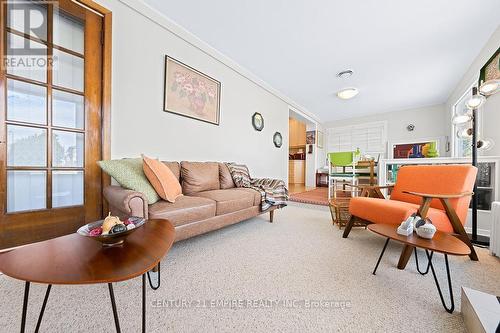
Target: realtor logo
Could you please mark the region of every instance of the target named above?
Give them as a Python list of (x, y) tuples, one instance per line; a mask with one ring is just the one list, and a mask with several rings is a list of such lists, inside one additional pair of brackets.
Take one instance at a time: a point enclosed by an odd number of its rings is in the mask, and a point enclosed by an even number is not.
[(53, 59), (47, 55), (48, 17), (48, 10), (49, 6), (54, 14), (58, 9), (58, 1), (28, 1), (10, 0), (3, 3), (7, 16), (7, 35), (3, 66), (8, 71), (45, 70), (49, 67), (52, 67)]

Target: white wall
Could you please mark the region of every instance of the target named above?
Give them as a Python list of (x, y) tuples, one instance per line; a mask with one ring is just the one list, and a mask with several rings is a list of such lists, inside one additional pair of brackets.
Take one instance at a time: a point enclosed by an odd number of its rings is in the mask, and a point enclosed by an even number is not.
[[(472, 83), (478, 78), (480, 70), (500, 46), (500, 26), (499, 26), (470, 66), (463, 77), (454, 90), (447, 101), (446, 106), (447, 116), (449, 120), (447, 129), (451, 136), (451, 127), (452, 107)], [(495, 143), (493, 149), (480, 155), (495, 156), (500, 156), (500, 132), (498, 129), (500, 122), (500, 93), (488, 98), (484, 106), (480, 111), (482, 116), (483, 130), (482, 136), (486, 138), (492, 138)]]
[[(447, 115), (444, 105), (438, 105), (414, 109), (397, 111), (341, 120), (326, 123), (322, 125), (326, 129), (334, 127), (340, 127), (380, 121), (387, 121), (387, 138), (388, 142), (404, 142), (417, 139), (438, 137), (442, 138), (440, 148), (441, 157), (447, 154), (445, 151), (445, 137), (449, 134), (445, 123)], [(415, 125), (415, 129), (409, 133), (406, 128), (410, 123)], [(327, 152), (325, 151), (322, 156), (323, 163)]]
[[(164, 160), (221, 161), (234, 161), (248, 164), (253, 177), (274, 177), (288, 180), (288, 103), (237, 72), (205, 52), (182, 39), (165, 28), (137, 12), (118, 0), (103, 0), (98, 2), (113, 12), (113, 31), (111, 141), (111, 158), (138, 157), (141, 153)], [(165, 54), (173, 57), (213, 77), (222, 83), (221, 100), (221, 114), (220, 127), (169, 113), (163, 111), (164, 63)], [(251, 117), (255, 111), (263, 114), (265, 125), (263, 131), (257, 132), (252, 128)], [(279, 149), (273, 145), (273, 134), (277, 131), (281, 132), (283, 139), (283, 146)]]

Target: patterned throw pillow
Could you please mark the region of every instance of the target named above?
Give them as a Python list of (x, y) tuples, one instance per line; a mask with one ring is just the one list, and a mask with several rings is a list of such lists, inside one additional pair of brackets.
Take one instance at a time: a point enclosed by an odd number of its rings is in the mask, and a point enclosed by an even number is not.
[(249, 187), (251, 178), (247, 166), (243, 164), (229, 163), (227, 163), (227, 165), (233, 178), (234, 183), (236, 187)]
[(141, 158), (127, 159), (99, 161), (97, 161), (102, 170), (108, 174), (118, 182), (122, 187), (143, 193), (146, 197), (150, 205), (161, 199), (160, 198), (151, 184), (146, 177), (143, 170), (143, 162)]

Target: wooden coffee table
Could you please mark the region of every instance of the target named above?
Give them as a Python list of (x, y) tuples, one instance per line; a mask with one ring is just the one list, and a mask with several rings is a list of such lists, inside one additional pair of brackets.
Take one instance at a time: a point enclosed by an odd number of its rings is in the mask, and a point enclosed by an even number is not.
[[(456, 237), (448, 233), (437, 231), (432, 239), (425, 239), (418, 236), (414, 233), (409, 236), (405, 236), (397, 234), (397, 226), (392, 224), (369, 224), (368, 229), (375, 233), (387, 238), (387, 239), (373, 271), (374, 276), (388, 244), (391, 239), (407, 245), (413, 246), (415, 256), (417, 271), (422, 275), (427, 275), (430, 267), (442, 303), (447, 312), (452, 313), (454, 310), (454, 300), (448, 260), (448, 255), (466, 256), (470, 254), (470, 249), (466, 244)], [(444, 254), (448, 283), (451, 305), (447, 308), (432, 262), (433, 253), (436, 252)], [(426, 269), (423, 273), (419, 268), (417, 252), (417, 248), (425, 249), (428, 260), (428, 264)]]
[(112, 283), (131, 279), (142, 275), (142, 332), (146, 331), (146, 274), (149, 278), (149, 271), (158, 265), (161, 259), (167, 254), (173, 243), (175, 234), (174, 228), (168, 220), (152, 219), (127, 237), (124, 244), (120, 246), (104, 248), (99, 242), (77, 234), (72, 234), (18, 248), (5, 253), (0, 254), (0, 271), (6, 275), (16, 279), (25, 281), (24, 297), (21, 324), (21, 333), (25, 329), (30, 282), (48, 284), (35, 331), (39, 330), (52, 285), (76, 285), (102, 283), (108, 284), (116, 330), (120, 333), (120, 329)]

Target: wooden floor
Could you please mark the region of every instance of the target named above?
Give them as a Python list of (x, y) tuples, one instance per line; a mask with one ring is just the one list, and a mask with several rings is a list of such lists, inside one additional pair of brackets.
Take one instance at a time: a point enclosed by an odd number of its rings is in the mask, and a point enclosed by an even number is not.
[(289, 194), (304, 192), (310, 190), (315, 189), (315, 187), (306, 187), (305, 184), (295, 184), (289, 183), (288, 186)]

